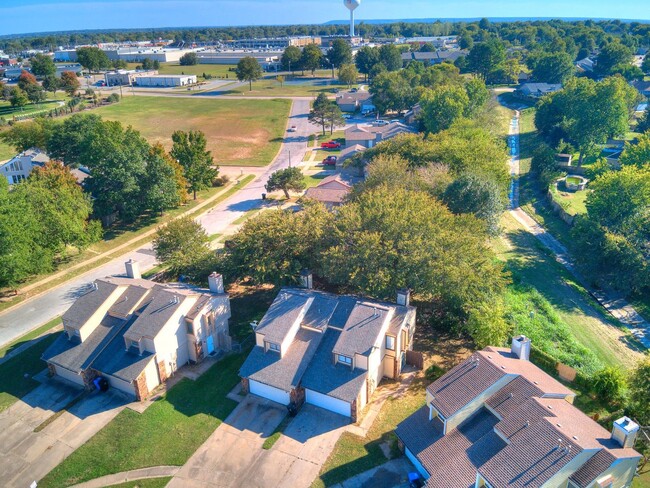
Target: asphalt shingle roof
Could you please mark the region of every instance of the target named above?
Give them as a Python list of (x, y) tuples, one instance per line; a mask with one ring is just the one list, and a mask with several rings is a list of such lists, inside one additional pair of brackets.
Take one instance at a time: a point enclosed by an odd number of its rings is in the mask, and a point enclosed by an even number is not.
[(140, 315), (126, 333), (125, 337), (138, 341), (143, 337), (154, 338), (162, 328), (188, 297), (187, 295), (176, 293), (159, 286), (155, 286), (146, 298), (142, 307)]
[(302, 313), (305, 313), (312, 297), (306, 293), (302, 293), (289, 289), (282, 289), (260, 322), (256, 329), (256, 333), (262, 334), (266, 341), (280, 344), (283, 341), (291, 328), (299, 318)]
[(125, 332), (129, 329), (129, 325), (137, 318), (133, 316), (127, 325), (123, 327), (119, 333), (114, 337), (103, 351), (97, 356), (92, 365), (93, 369), (118, 378), (130, 383), (138, 378), (147, 366), (154, 359), (154, 355), (146, 350), (141, 354), (134, 351), (133, 348), (126, 349), (124, 337)]
[(66, 326), (74, 328), (79, 328), (87, 322), (102, 304), (104, 304), (109, 297), (118, 287), (118, 285), (102, 280), (96, 280), (91, 286), (89, 290), (74, 301), (68, 310), (62, 315), (62, 321)]
[(380, 306), (370, 303), (358, 302), (351, 312), (340, 336), (333, 349), (333, 353), (344, 355), (352, 358), (356, 354), (369, 355), (380, 334), (383, 327), (387, 320), (390, 320), (390, 310)]
[(150, 289), (136, 285), (130, 285), (111, 307), (108, 313), (117, 317), (126, 318), (134, 307), (144, 296)]
[(45, 361), (49, 361), (66, 369), (79, 373), (91, 367), (95, 359), (109, 344), (121, 330), (125, 327), (126, 321), (108, 316), (105, 316), (101, 322), (84, 342), (79, 342), (79, 339), (75, 337), (69, 340), (66, 333), (61, 334), (57, 339), (44, 353), (42, 357)]

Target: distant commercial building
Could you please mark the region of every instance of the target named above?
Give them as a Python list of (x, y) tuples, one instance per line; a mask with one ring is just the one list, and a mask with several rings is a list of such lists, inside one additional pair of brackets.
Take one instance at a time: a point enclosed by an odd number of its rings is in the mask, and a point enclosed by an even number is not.
[(83, 68), (81, 64), (77, 63), (72, 63), (70, 64), (57, 65), (56, 78), (60, 78), (63, 72), (72, 72), (78, 74), (82, 72)]
[[(128, 62), (141, 62), (145, 59), (156, 60), (160, 62), (178, 62), (183, 55), (190, 52), (195, 52), (195, 49), (181, 49), (157, 47), (152, 48), (140, 47), (125, 47), (127, 48), (109, 49), (103, 49), (110, 60), (120, 60)], [(77, 62), (77, 56), (76, 49), (59, 50), (54, 52), (54, 61), (65, 62)]]
[(458, 36), (435, 36), (433, 37), (415, 37), (405, 38), (399, 39), (399, 43), (406, 44), (418, 44), (422, 45), (426, 44), (430, 44), (434, 45), (438, 49), (446, 49), (456, 47), (458, 44)]
[(27, 68), (19, 67), (13, 67), (11, 68), (6, 68), (3, 73), (5, 78), (12, 80), (14, 80), (18, 79), (23, 71), (27, 71), (27, 72), (31, 71)]
[(197, 75), (149, 75), (147, 76), (139, 76), (135, 78), (134, 83), (136, 86), (143, 87), (169, 87), (188, 86), (197, 83)]
[(226, 51), (224, 52), (204, 52), (198, 54), (199, 65), (201, 64), (235, 65), (245, 57), (252, 57), (256, 59), (265, 71), (275, 71), (279, 69), (282, 52), (253, 53), (244, 51)]
[(360, 36), (321, 36), (321, 46), (324, 48), (329, 48), (335, 40), (340, 40), (340, 39), (344, 40), (353, 46), (360, 46), (363, 42), (363, 38)]
[(126, 86), (134, 84), (137, 78), (143, 76), (153, 76), (158, 75), (158, 71), (154, 70), (118, 70), (116, 71), (105, 73), (105, 81), (107, 86)]
[(290, 46), (303, 47), (310, 44), (314, 44), (321, 45), (321, 38), (312, 36), (301, 36), (299, 37), (279, 37), (271, 38), (249, 39), (243, 39), (228, 41), (227, 45), (233, 48), (240, 49), (249, 49), (253, 50), (268, 49), (274, 49), (283, 50)]

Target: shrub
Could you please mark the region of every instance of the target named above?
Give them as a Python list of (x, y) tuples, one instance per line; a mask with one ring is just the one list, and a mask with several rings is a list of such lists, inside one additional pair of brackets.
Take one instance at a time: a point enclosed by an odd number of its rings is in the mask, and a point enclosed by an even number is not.
[(626, 386), (625, 377), (620, 369), (612, 367), (606, 367), (593, 375), (591, 385), (592, 391), (601, 399), (612, 404), (619, 405), (622, 401), (624, 397)]
[(114, 93), (110, 95), (107, 98), (107, 102), (110, 103), (115, 103), (120, 101), (120, 95), (116, 93)]
[(436, 380), (442, 376), (447, 371), (441, 367), (437, 365), (433, 364), (428, 368), (427, 369), (425, 373), (425, 376), (427, 380), (432, 382)]
[(224, 186), (229, 183), (230, 179), (228, 175), (222, 175), (215, 178), (212, 185), (214, 187), (220, 187)]

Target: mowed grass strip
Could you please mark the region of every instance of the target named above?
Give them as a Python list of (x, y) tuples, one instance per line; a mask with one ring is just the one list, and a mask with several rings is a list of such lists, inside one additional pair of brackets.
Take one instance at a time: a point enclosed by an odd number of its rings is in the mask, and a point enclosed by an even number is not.
[(40, 359), (43, 353), (56, 338), (60, 332), (56, 332), (47, 336), (24, 351), (9, 359), (0, 365), (0, 412), (5, 410), (19, 399), (31, 391), (40, 384), (31, 378), (46, 368), (46, 364)]
[(162, 465), (182, 466), (197, 449), (233, 410), (237, 403), (225, 397), (239, 380), (238, 371), (245, 357), (244, 353), (226, 357), (211, 368), (196, 381), (183, 379), (164, 396), (152, 404), (142, 415), (129, 409), (124, 410), (85, 444), (73, 453), (39, 482), (39, 488), (69, 486), (107, 475), (146, 467)]
[(208, 143), (208, 149), (212, 152), (215, 162), (220, 165), (262, 166), (270, 164), (278, 152), (283, 139), (292, 101), (279, 99), (271, 100), (230, 100), (205, 98), (129, 96), (114, 104), (92, 111), (108, 120), (115, 120), (134, 127), (151, 143), (161, 142), (168, 151), (172, 146), (171, 134), (177, 130), (199, 130), (205, 133)]

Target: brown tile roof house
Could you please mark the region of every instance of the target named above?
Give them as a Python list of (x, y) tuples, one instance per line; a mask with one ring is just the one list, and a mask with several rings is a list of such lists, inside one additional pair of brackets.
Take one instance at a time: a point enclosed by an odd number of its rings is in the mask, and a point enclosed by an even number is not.
[(315, 187), (309, 188), (305, 193), (305, 197), (318, 201), (324, 204), (328, 207), (340, 206), (352, 189), (352, 183), (345, 181), (341, 175), (332, 175), (324, 179)]
[(140, 278), (136, 261), (128, 261), (126, 265), (128, 277), (111, 277), (94, 281), (89, 290), (82, 294), (62, 316), (64, 331), (43, 355), (51, 374), (85, 387), (92, 388), (92, 382), (98, 376), (106, 377), (110, 386), (142, 400), (179, 368), (189, 362), (198, 362), (217, 350), (230, 350), (228, 323), (230, 308), (228, 295), (224, 293), (221, 276), (214, 273), (209, 277), (210, 289), (206, 290), (182, 284), (160, 284)]
[[(348, 417), (355, 421), (382, 377), (396, 378), (400, 376), (405, 352), (411, 349), (415, 323), (415, 308), (409, 305), (408, 292), (398, 292), (398, 304), (375, 301), (353, 296), (340, 296), (306, 288), (283, 288), (255, 330), (256, 345), (240, 369), (244, 391), (264, 397), (292, 408), (298, 408), (306, 402)], [(311, 275), (307, 273), (302, 278), (307, 287), (311, 281)]]
[(345, 130), (346, 147), (359, 145), (367, 148), (371, 148), (382, 141), (390, 139), (404, 133), (415, 133), (415, 129), (398, 122), (391, 123), (380, 127), (370, 126), (365, 126), (355, 125)]
[(396, 433), (408, 457), (427, 481), (428, 488), (511, 487), (528, 488), (547, 487), (590, 488), (629, 488), (641, 455), (632, 449), (639, 426), (625, 417), (616, 421), (611, 434), (572, 405), (574, 393), (528, 361), (530, 341), (521, 336), (513, 339), (512, 349), (489, 347), (474, 354), (427, 387), (427, 405), (397, 426)]

